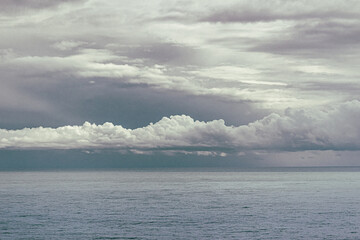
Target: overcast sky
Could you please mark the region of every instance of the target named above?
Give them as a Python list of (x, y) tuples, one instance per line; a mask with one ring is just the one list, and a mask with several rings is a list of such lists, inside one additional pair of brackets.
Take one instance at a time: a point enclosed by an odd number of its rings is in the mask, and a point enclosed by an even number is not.
[(67, 152), (70, 156), (75, 150), (87, 155), (96, 154), (99, 161), (111, 153), (123, 159), (145, 156), (148, 162), (163, 159), (208, 159), (221, 162), (228, 158), (248, 165), (252, 158), (255, 165), (360, 165), (357, 157), (360, 152), (360, 83), (359, 79), (360, 51), (360, 1), (347, 0), (305, 1), (269, 0), (219, 1), (153, 0), (149, 1), (89, 0), (66, 1), (62, 0), (2, 0), (0, 6), (0, 154), (9, 161), (9, 152)]

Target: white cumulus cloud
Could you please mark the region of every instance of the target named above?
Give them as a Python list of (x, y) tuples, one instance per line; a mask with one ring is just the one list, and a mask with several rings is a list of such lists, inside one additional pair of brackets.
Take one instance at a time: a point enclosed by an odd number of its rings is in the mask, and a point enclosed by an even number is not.
[(358, 122), (360, 118), (360, 103), (357, 99), (320, 110), (298, 110), (288, 109), (281, 115), (273, 113), (262, 119), (246, 125), (236, 126), (226, 126), (224, 120), (215, 120), (207, 122), (197, 121), (188, 116), (180, 115), (162, 118), (158, 123), (150, 123), (146, 128), (128, 129), (112, 123), (105, 123), (101, 125), (91, 124), (87, 122), (80, 126), (65, 126), (57, 128), (26, 128), (18, 130), (12, 130), (0, 129), (0, 148), (5, 149), (66, 149), (107, 148), (137, 150), (142, 151), (162, 150), (175, 151), (220, 151), (218, 152), (253, 150), (295, 151), (310, 150), (360, 150), (360, 126)]

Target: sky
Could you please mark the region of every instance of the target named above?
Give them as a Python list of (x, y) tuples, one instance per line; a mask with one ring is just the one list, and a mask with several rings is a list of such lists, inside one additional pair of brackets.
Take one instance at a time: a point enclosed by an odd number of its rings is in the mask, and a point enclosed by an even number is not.
[(358, 158), (360, 151), (360, 85), (358, 69), (360, 62), (360, 2), (333, 0), (322, 1), (254, 0), (195, 1), (177, 0), (122, 1), (78, 0), (71, 1), (57, 0), (2, 0), (0, 7), (0, 168), (42, 166), (97, 166), (106, 167), (133, 166), (138, 167), (179, 166), (345, 166), (360, 165)]

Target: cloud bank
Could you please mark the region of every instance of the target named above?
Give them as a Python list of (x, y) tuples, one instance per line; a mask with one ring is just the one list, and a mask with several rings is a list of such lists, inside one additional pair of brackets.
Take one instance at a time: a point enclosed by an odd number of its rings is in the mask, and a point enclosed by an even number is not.
[(360, 103), (357, 99), (320, 110), (298, 110), (288, 109), (281, 115), (273, 113), (262, 119), (246, 125), (236, 126), (226, 126), (224, 120), (216, 120), (207, 122), (197, 121), (188, 116), (180, 115), (165, 117), (156, 123), (150, 123), (147, 127), (132, 129), (126, 129), (119, 125), (108, 123), (97, 125), (86, 122), (80, 126), (65, 126), (57, 128), (26, 128), (19, 130), (12, 130), (0, 129), (0, 149), (102, 149), (106, 148), (137, 151), (150, 151), (154, 150), (169, 151), (197, 151), (238, 152), (249, 150), (287, 151), (320, 150), (360, 150), (360, 126), (357, 121), (360, 117)]

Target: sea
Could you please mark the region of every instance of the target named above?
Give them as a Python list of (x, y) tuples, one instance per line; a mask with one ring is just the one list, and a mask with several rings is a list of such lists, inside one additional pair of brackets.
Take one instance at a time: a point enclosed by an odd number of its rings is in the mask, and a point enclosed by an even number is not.
[(281, 168), (245, 169), (142, 169), (86, 171), (0, 171), (0, 240), (33, 239), (288, 239), (360, 239), (360, 168), (340, 168)]

